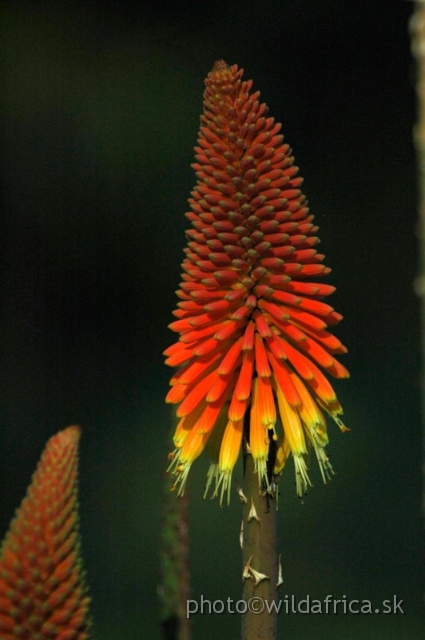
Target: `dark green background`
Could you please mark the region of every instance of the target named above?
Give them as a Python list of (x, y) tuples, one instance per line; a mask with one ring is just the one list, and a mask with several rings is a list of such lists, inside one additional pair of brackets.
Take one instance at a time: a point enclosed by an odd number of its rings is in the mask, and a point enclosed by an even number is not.
[[(421, 595), (419, 315), (412, 284), (417, 273), (415, 165), (411, 133), (415, 115), (414, 66), (409, 53), (408, 21), (412, 2), (343, 2), (339, 0), (264, 0), (260, 2), (138, 2), (136, 10), (127, 2), (4, 2), (0, 4), (2, 65), (5, 83), (1, 98), (3, 202), (0, 227), (1, 300), (0, 365), (0, 529), (4, 532), (23, 495), (47, 438), (70, 423), (82, 424), (80, 497), (84, 556), (92, 594), (97, 639), (159, 639), (157, 595), (159, 521), (170, 414), (163, 402), (170, 374), (160, 353), (174, 340), (167, 328), (175, 304), (184, 240), (186, 200), (195, 181), (191, 165), (202, 103), (203, 79), (218, 57), (243, 66), (292, 145), (332, 274), (327, 280), (339, 287), (331, 302), (346, 317), (336, 332), (350, 350), (343, 360), (353, 378), (336, 384), (352, 433), (342, 435), (332, 424), (329, 450), (338, 475), (330, 486), (322, 486), (317, 468), (311, 470), (315, 486), (303, 504), (294, 498), (292, 464), (284, 474), (280, 501), (281, 543), (284, 583), (282, 593), (321, 598), (329, 594), (379, 602), (394, 595), (404, 600), (405, 616), (281, 616), (282, 639), (422, 639)], [(229, 509), (201, 499), (207, 463), (198, 460), (190, 480), (192, 598), (239, 599), (241, 575), (238, 539), (240, 508), (237, 497)], [(237, 615), (197, 616), (193, 622), (193, 640), (239, 636)]]

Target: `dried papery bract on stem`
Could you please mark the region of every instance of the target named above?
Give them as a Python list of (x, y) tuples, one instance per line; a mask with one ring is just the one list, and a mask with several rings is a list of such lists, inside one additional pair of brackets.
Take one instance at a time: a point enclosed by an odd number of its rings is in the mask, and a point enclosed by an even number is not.
[[(197, 182), (189, 200), (190, 210), (186, 215), (191, 224), (183, 265), (182, 281), (177, 292), (179, 299), (171, 329), (179, 333), (179, 340), (166, 350), (167, 363), (176, 369), (166, 401), (176, 404), (179, 421), (174, 438), (175, 448), (170, 466), (178, 493), (182, 495), (192, 463), (205, 449), (211, 462), (206, 489), (222, 501), (230, 496), (232, 471), (244, 440), (249, 443), (260, 487), (269, 486), (272, 474), (278, 477), (290, 454), (294, 459), (297, 495), (302, 496), (311, 485), (307, 464), (309, 449), (314, 448), (324, 482), (331, 478), (333, 470), (324, 449), (328, 441), (325, 415), (331, 416), (343, 432), (342, 410), (335, 393), (324, 372), (340, 379), (349, 375), (335, 356), (346, 352), (345, 346), (328, 330), (342, 318), (325, 300), (334, 290), (333, 286), (317, 281), (331, 271), (323, 263), (324, 255), (318, 252), (318, 230), (300, 188), (302, 182), (289, 147), (280, 133), (281, 126), (270, 117), (258, 91), (252, 93), (252, 81), (243, 81), (243, 71), (220, 60), (207, 76), (195, 164)], [(274, 468), (270, 469), (270, 444), (273, 440), (276, 446)]]
[(80, 429), (76, 426), (71, 426), (53, 436), (48, 442), (27, 493), (13, 520), (0, 552), (0, 636), (2, 640), (27, 640), (56, 638), (60, 640), (89, 640), (92, 636), (90, 631), (89, 600), (80, 553), (80, 547), (77, 490), (78, 445), (80, 437)]

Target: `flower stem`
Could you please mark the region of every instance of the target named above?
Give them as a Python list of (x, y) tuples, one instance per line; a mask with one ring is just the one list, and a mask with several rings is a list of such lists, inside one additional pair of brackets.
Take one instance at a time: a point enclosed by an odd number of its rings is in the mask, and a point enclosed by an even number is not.
[[(243, 492), (247, 500), (243, 508), (243, 583), (242, 598), (248, 606), (246, 613), (242, 617), (242, 640), (273, 640), (277, 638), (277, 612), (272, 608), (270, 612), (267, 607), (277, 602), (278, 564), (277, 541), (277, 516), (275, 500), (273, 496), (259, 489), (258, 482), (258, 475), (254, 469), (254, 462), (251, 454), (246, 453), (244, 460), (244, 483)], [(251, 604), (256, 608), (255, 612), (249, 609)]]

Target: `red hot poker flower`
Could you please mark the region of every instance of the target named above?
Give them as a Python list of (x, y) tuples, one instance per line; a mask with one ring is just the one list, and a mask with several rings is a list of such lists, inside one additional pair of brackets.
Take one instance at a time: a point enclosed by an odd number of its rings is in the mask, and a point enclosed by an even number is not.
[(5, 640), (29, 640), (54, 638), (58, 640), (87, 640), (92, 637), (89, 631), (88, 605), (89, 601), (81, 565), (77, 507), (77, 459), (80, 427), (71, 426), (53, 436), (47, 444), (26, 496), (16, 514), (0, 551), (0, 639)]
[(246, 438), (258, 472), (260, 484), (268, 487), (271, 474), (279, 475), (290, 453), (295, 459), (297, 495), (302, 495), (310, 484), (305, 458), (311, 445), (315, 450), (324, 482), (334, 473), (323, 448), (328, 442), (324, 410), (344, 430), (340, 417), (342, 410), (334, 391), (321, 369), (337, 378), (348, 377), (348, 372), (333, 356), (347, 352), (345, 347), (327, 329), (343, 317), (322, 299), (334, 292), (334, 287), (314, 281), (316, 277), (327, 275), (330, 270), (322, 264), (324, 256), (317, 251), (318, 231), (300, 188), (302, 182), (289, 147), (279, 133), (281, 128), (268, 113), (266, 105), (259, 102), (260, 92), (251, 93), (252, 81), (242, 81), (243, 70), (219, 60), (208, 75), (194, 168), (198, 179), (189, 202), (191, 210), (186, 215), (193, 227), (187, 231), (188, 239), (175, 321), (169, 327), (180, 334), (180, 340), (165, 351), (168, 364), (179, 368), (172, 380), (167, 402), (179, 404), (176, 415), (180, 418), (174, 437), (175, 447), (170, 468), (176, 476), (176, 486), (182, 495), (190, 466), (206, 447), (211, 459), (207, 488), (215, 481), (214, 495), (230, 492), (231, 475), (238, 456), (247, 423)]

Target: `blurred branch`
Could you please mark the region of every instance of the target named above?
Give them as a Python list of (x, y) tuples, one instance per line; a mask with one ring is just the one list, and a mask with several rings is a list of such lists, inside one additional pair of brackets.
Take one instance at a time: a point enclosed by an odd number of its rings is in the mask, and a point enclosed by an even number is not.
[[(419, 216), (417, 229), (420, 243), (420, 259), (419, 272), (415, 284), (416, 292), (421, 302), (422, 334), (422, 388), (423, 416), (425, 416), (425, 400), (424, 396), (425, 388), (425, 4), (424, 0), (418, 0), (410, 24), (412, 53), (416, 60), (417, 119), (414, 129), (414, 142), (416, 150), (418, 181), (418, 208)], [(423, 461), (423, 514), (425, 518), (425, 457)], [(425, 421), (424, 424), (424, 442), (423, 451), (425, 456)]]
[(176, 494), (172, 490), (174, 480), (169, 474), (165, 474), (164, 483), (164, 498), (160, 537), (160, 554), (161, 576), (158, 592), (161, 603), (161, 624), (164, 640), (190, 640), (190, 628), (186, 610), (190, 587), (189, 562), (188, 527), (188, 500), (186, 495), (181, 498), (176, 498)]

